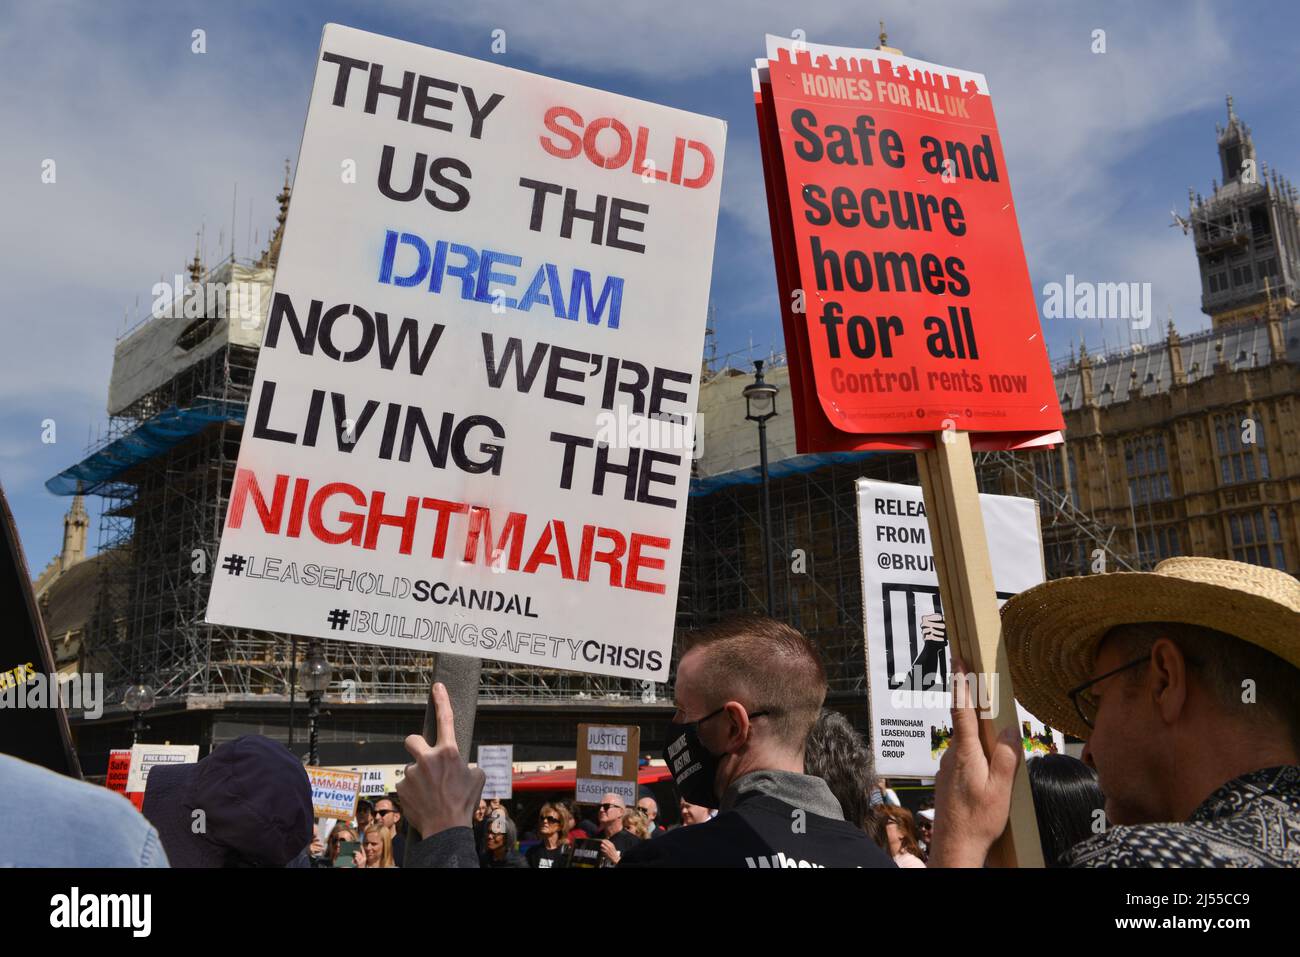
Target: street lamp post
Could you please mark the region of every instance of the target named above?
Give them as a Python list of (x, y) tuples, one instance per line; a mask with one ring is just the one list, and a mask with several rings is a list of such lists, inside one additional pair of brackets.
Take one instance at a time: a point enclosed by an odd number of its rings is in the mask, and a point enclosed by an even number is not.
[(772, 552), (772, 536), (769, 477), (766, 432), (766, 422), (777, 415), (775, 400), (780, 388), (764, 381), (763, 360), (755, 360), (755, 380), (743, 390), (747, 411), (746, 419), (758, 423), (763, 519), (763, 541), (767, 611), (770, 616), (774, 614), (774, 572)]
[(133, 713), (133, 745), (139, 742), (140, 737), (146, 729), (145, 720), (145, 714), (152, 709), (155, 703), (155, 695), (151, 687), (144, 683), (142, 677), (134, 684), (128, 687), (123, 698), (123, 707)]
[(328, 687), (331, 678), (330, 667), (324, 655), (319, 641), (312, 639), (302, 671), (302, 685), (309, 698), (309, 750), (308, 763), (315, 767), (318, 763), (318, 723), (321, 700)]
[(291, 639), (291, 659), (289, 679), (289, 710), (288, 747), (292, 750), (294, 746), (296, 709), (297, 673), (298, 665), (297, 636), (293, 635)]

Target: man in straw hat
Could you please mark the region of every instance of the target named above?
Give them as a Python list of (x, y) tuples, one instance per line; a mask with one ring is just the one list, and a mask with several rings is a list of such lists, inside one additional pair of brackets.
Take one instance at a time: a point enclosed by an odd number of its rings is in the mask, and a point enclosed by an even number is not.
[[(1184, 557), (1162, 561), (1152, 573), (1118, 573), (1063, 579), (1042, 584), (1009, 600), (1002, 611), (1002, 627), (1017, 699), (1047, 724), (1087, 740), (1082, 758), (1098, 771), (1109, 829), (1073, 847), (1070, 864), (1087, 867), (1227, 866), (1300, 867), (1300, 581), (1279, 571), (1231, 561)], [(989, 760), (980, 748), (976, 712), (963, 706), (954, 708), (954, 736), (938, 775), (932, 866), (980, 866), (1008, 820), (1012, 782), (1020, 761), (1019, 741), (1004, 736)]]

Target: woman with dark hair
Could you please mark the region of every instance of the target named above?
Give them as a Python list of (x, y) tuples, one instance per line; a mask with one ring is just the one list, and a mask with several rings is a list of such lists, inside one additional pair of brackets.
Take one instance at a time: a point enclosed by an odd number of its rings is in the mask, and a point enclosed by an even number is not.
[(484, 868), (528, 868), (526, 860), (516, 849), (516, 827), (502, 808), (499, 813), (493, 817), (490, 809), (487, 824), (485, 849), (480, 856), (480, 866)]
[(1098, 824), (1104, 825), (1104, 796), (1099, 786), (1096, 772), (1078, 759), (1063, 754), (1036, 756), (1027, 762), (1027, 767), (1045, 865), (1049, 867), (1068, 867), (1065, 858), (1074, 845), (1100, 832), (1096, 828)]
[(888, 844), (885, 848), (899, 867), (922, 868), (926, 866), (920, 849), (912, 815), (910, 811), (900, 806), (888, 805), (880, 805), (875, 808), (874, 812), (883, 825)]
[(872, 757), (861, 736), (842, 713), (823, 709), (809, 734), (805, 748), (805, 774), (823, 779), (840, 804), (846, 821), (871, 833), (869, 796), (874, 778)]
[(890, 848), (888, 836), (883, 821), (884, 815), (875, 814), (875, 808), (872, 808), (863, 824), (863, 828), (874, 843), (884, 851), (889, 852)]

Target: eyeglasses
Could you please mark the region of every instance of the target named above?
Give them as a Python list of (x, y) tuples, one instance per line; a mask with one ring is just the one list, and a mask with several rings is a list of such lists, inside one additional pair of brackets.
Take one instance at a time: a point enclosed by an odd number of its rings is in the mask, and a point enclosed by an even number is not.
[(1086, 692), (1095, 684), (1112, 676), (1140, 665), (1150, 660), (1150, 655), (1146, 654), (1126, 664), (1095, 678), (1089, 680), (1068, 691), (1069, 696), (1080, 718), (1089, 729), (1093, 728), (1099, 704), (1096, 698)]
[(386, 815), (398, 813), (395, 809), (385, 809), (381, 810), (377, 810), (372, 813), (376, 816), (386, 816)]
[(626, 810), (625, 806), (607, 803), (599, 804), (599, 809), (602, 811), (606, 811), (610, 809), (617, 808), (617, 809)]
[(542, 823), (549, 824), (555, 824), (557, 825), (561, 823), (561, 821), (558, 817), (550, 816), (544, 816), (540, 819)]

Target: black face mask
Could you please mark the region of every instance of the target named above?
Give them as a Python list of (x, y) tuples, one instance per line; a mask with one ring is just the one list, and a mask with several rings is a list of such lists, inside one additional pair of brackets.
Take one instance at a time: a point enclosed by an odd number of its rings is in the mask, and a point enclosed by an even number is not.
[[(670, 722), (667, 742), (663, 749), (663, 757), (672, 774), (679, 797), (689, 803), (716, 810), (720, 803), (715, 791), (716, 777), (719, 760), (727, 754), (715, 755), (701, 743), (698, 731), (700, 724), (725, 711), (725, 706), (694, 722)], [(751, 719), (766, 715), (766, 710), (750, 714)]]

